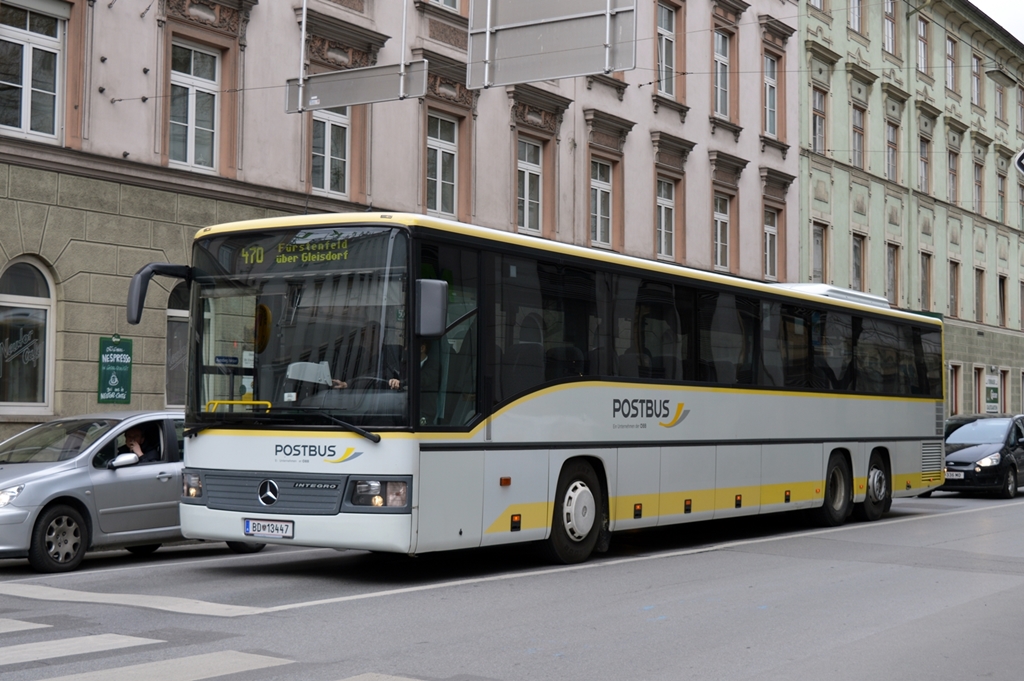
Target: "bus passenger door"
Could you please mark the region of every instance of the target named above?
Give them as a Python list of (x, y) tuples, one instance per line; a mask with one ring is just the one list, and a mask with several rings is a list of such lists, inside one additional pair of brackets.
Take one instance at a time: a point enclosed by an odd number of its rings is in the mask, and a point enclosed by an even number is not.
[(484, 454), (479, 451), (421, 451), (418, 483), (418, 521), (413, 553), (475, 547), (481, 544), (483, 502)]

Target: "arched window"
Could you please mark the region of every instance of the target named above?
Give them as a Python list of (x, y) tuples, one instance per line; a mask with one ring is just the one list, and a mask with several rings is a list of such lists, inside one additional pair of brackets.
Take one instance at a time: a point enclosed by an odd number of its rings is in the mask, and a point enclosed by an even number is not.
[(189, 289), (186, 283), (181, 282), (172, 289), (168, 300), (167, 313), (166, 364), (165, 399), (167, 406), (183, 406), (185, 402), (185, 393), (187, 382), (186, 372), (188, 348), (187, 340), (189, 297)]
[(52, 286), (47, 276), (36, 266), (23, 260), (15, 260), (8, 264), (0, 276), (0, 403), (6, 413), (36, 413), (51, 409), (52, 379)]

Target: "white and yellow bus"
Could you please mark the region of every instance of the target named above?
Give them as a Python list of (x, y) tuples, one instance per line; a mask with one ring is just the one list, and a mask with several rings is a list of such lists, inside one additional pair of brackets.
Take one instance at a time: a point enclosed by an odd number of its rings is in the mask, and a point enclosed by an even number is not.
[(412, 214), (353, 213), (278, 218), (205, 227), (195, 237), (191, 266), (151, 263), (134, 276), (129, 297), (129, 321), (139, 322), (149, 279), (155, 274), (185, 278), (191, 290), (184, 488), (180, 512), (183, 534), (193, 538), (371, 550), (410, 554), (516, 542), (544, 541), (556, 561), (577, 563), (606, 548), (614, 531), (806, 508), (828, 526), (843, 523), (851, 513), (872, 521), (888, 510), (893, 497), (920, 495), (942, 484), (943, 382), (942, 321), (893, 309), (874, 296), (832, 289), (768, 284)]

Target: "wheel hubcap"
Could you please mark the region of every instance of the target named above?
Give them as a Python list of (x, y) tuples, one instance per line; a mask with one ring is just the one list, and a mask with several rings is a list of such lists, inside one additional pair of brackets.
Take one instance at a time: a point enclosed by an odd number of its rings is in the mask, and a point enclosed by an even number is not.
[(595, 497), (587, 485), (581, 481), (574, 481), (567, 490), (563, 503), (562, 517), (566, 532), (573, 541), (579, 542), (586, 538), (593, 527), (597, 514)]
[(875, 503), (881, 502), (885, 500), (888, 486), (885, 472), (882, 468), (875, 467), (869, 472), (868, 481), (868, 494), (871, 501)]
[(51, 559), (58, 563), (65, 563), (73, 559), (78, 552), (81, 540), (79, 527), (69, 516), (61, 516), (54, 519), (47, 528), (45, 540), (46, 544), (46, 550)]

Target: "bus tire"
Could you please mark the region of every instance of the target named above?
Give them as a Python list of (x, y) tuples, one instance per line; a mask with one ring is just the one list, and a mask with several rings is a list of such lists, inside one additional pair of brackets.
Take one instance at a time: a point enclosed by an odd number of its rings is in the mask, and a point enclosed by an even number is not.
[(844, 523), (851, 510), (852, 486), (852, 475), (846, 458), (837, 452), (833, 452), (830, 456), (827, 465), (824, 486), (824, 496), (823, 505), (817, 510), (816, 519), (820, 525), (828, 527), (838, 526)]
[(250, 554), (262, 551), (266, 547), (266, 543), (239, 542), (233, 541), (229, 541), (225, 543), (231, 551), (237, 554)]
[(551, 532), (546, 544), (547, 552), (552, 561), (564, 564), (580, 563), (586, 561), (594, 550), (601, 532), (606, 528), (607, 520), (601, 481), (590, 464), (580, 459), (566, 464), (560, 473), (556, 492)]
[(879, 453), (873, 452), (869, 459), (865, 501), (854, 506), (854, 513), (859, 520), (870, 521), (877, 521), (887, 509), (887, 502), (891, 505), (891, 480), (883, 458)]

